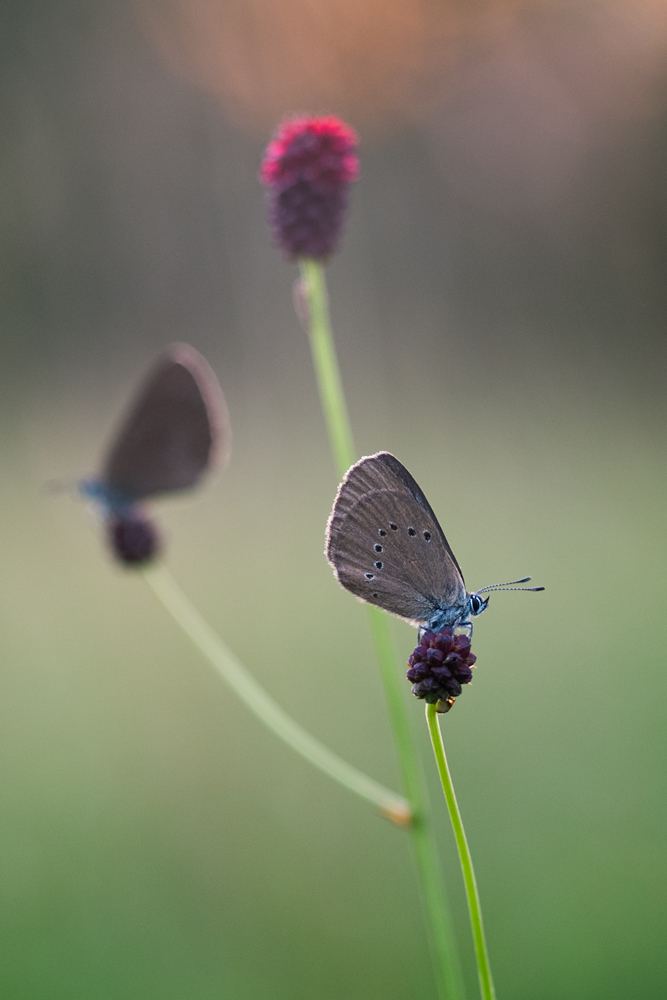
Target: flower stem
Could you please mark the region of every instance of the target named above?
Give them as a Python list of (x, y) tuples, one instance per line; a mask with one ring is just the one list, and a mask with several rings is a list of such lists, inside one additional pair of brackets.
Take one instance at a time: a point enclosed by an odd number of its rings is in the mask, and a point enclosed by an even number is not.
[[(368, 611), (397, 750), (403, 783), (414, 819), (410, 830), (439, 996), (444, 1000), (460, 1000), (465, 996), (454, 936), (453, 926), (438, 866), (437, 854), (432, 831), (426, 812), (426, 796), (419, 764), (410, 731), (409, 722), (395, 661), (387, 619), (380, 609), (368, 605)], [(357, 459), (330, 323), (324, 266), (318, 261), (302, 258), (299, 262), (308, 310), (308, 330), (317, 382), (333, 454), (340, 479)]]
[(426, 797), (419, 763), (413, 744), (399, 676), (392, 647), (386, 615), (378, 608), (369, 605), (368, 611), (386, 696), (391, 723), (397, 747), (403, 785), (414, 816), (411, 832), (413, 852), (418, 875), (430, 949), (436, 974), (439, 995), (444, 998), (463, 998), (464, 990), (451, 916), (444, 891), (443, 881), (431, 826), (426, 810)]
[(145, 582), (184, 632), (248, 708), (281, 739), (309, 762), (349, 790), (378, 807), (385, 816), (400, 825), (408, 825), (413, 818), (408, 802), (341, 759), (299, 725), (279, 706), (253, 677), (191, 603), (165, 567), (161, 565), (152, 565), (139, 571)]
[(476, 955), (481, 995), (484, 1000), (495, 1000), (495, 993), (484, 934), (480, 902), (470, 853), (447, 762), (442, 735), (439, 724), (435, 705), (426, 704), (426, 719), (446, 802), (448, 808), (461, 863)]
[(330, 442), (338, 474), (341, 479), (357, 458), (330, 323), (326, 279), (323, 265), (315, 259), (301, 259), (300, 265), (309, 312), (308, 328), (316, 377)]

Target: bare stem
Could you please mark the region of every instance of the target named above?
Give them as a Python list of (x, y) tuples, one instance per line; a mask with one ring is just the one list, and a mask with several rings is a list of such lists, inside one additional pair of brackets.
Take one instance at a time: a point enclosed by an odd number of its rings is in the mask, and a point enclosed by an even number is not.
[(426, 704), (426, 719), (447, 806), (449, 811), (462, 869), (476, 955), (481, 995), (484, 1000), (495, 1000), (495, 993), (483, 927), (481, 907), (475, 879), (472, 861), (446, 758), (445, 750), (435, 705)]
[(256, 716), (283, 741), (317, 768), (346, 788), (379, 808), (383, 815), (400, 825), (410, 824), (412, 816), (408, 802), (344, 761), (321, 743), (290, 717), (271, 697), (253, 677), (191, 603), (164, 565), (152, 565), (140, 571), (143, 579), (177, 624), (235, 693)]

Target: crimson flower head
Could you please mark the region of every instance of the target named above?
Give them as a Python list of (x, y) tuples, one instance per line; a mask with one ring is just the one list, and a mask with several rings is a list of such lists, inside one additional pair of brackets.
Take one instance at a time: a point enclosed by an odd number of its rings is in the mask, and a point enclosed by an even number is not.
[(413, 682), (412, 693), (418, 698), (424, 699), (427, 703), (436, 704), (438, 713), (444, 713), (450, 710), (456, 697), (462, 693), (462, 685), (470, 683), (472, 679), (472, 668), (476, 661), (475, 655), (470, 652), (470, 640), (468, 636), (454, 633), (452, 627), (444, 627), (436, 632), (425, 630), (422, 634), (419, 644), (414, 650), (409, 659), (407, 677), (409, 681)]
[(260, 180), (268, 189), (268, 218), (275, 239), (289, 258), (302, 257), (324, 260), (337, 249), (348, 204), (349, 184), (357, 179), (359, 171), (357, 152), (358, 140), (354, 131), (333, 115), (319, 118), (303, 117), (284, 120), (268, 147), (260, 170)]

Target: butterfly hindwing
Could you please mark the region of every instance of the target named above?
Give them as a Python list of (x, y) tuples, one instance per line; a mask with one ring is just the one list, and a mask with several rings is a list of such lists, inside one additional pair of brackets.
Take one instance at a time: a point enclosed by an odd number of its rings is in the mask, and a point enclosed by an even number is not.
[(358, 597), (400, 617), (419, 624), (427, 623), (442, 609), (463, 608), (466, 590), (461, 571), (431, 508), (415, 480), (400, 462), (387, 451), (362, 459), (350, 469), (339, 489), (328, 525), (326, 554), (340, 583)]
[(193, 348), (183, 343), (171, 347), (145, 381), (112, 444), (102, 470), (102, 486), (112, 494), (133, 502), (159, 494), (194, 486), (215, 458), (224, 463), (228, 457), (231, 440), (227, 407), (216, 378), (205, 359)]

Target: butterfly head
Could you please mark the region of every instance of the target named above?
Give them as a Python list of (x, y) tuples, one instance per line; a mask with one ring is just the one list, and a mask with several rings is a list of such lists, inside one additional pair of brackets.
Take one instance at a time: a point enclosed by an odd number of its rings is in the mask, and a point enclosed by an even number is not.
[(469, 594), (469, 615), (475, 617), (480, 615), (486, 608), (489, 602), (489, 597), (484, 598), (480, 597), (478, 593)]

